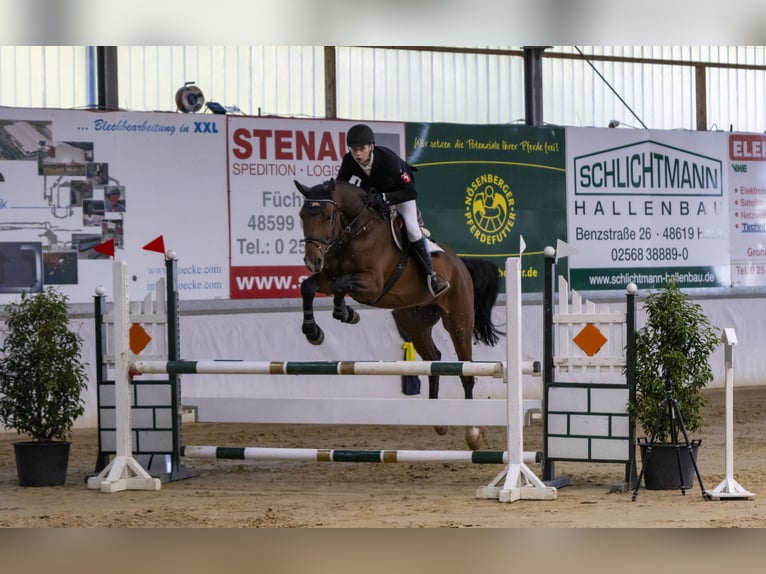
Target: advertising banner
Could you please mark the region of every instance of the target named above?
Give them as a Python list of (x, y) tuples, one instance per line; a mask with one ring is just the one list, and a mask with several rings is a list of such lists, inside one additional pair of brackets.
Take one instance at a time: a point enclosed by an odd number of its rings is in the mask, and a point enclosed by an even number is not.
[(766, 136), (757, 134), (730, 134), (728, 147), (730, 164), (729, 186), (727, 190), (731, 219), (730, 231), (731, 237), (731, 267), (732, 285), (737, 286), (766, 286)]
[[(299, 214), (303, 198), (294, 184), (295, 180), (311, 187), (336, 175), (346, 150), (345, 135), (354, 122), (231, 116), (229, 120), (228, 133), (230, 240), (231, 259), (230, 278), (230, 295), (232, 299), (250, 299), (300, 297), (300, 283), (307, 273), (303, 260), (304, 246)], [(397, 151), (402, 149), (403, 125), (368, 123), (376, 134), (376, 141)]]
[[(345, 135), (353, 121), (223, 115), (2, 108), (0, 112), (0, 305), (15, 299), (19, 293), (56, 285), (78, 303), (91, 301), (96, 287), (111, 283), (108, 257), (93, 247), (113, 240), (117, 257), (129, 262), (131, 299), (142, 298), (166, 272), (161, 256), (143, 248), (159, 236), (178, 254), (179, 291), (185, 300), (299, 298), (301, 281), (306, 273), (299, 213), (303, 200), (293, 181), (312, 186), (335, 176), (346, 148)], [(376, 143), (392, 148), (414, 166), (419, 208), (432, 239), (446, 244), (462, 257), (490, 259), (503, 271), (505, 257), (518, 255), (521, 236), (527, 246), (522, 259), (523, 291), (543, 291), (543, 248), (565, 242), (567, 257), (559, 261), (559, 272), (569, 274), (573, 289), (622, 291), (632, 281), (642, 289), (659, 288), (674, 276), (683, 288), (749, 287), (766, 285), (766, 136), (761, 134), (428, 123), (368, 122), (376, 134)]]
[(568, 200), (568, 243), (576, 251), (569, 260), (572, 287), (581, 290), (622, 290), (631, 282), (643, 289), (663, 287), (671, 277), (676, 278), (683, 289), (730, 286), (729, 245), (729, 204), (725, 195), (728, 185), (727, 134), (674, 131), (621, 130), (569, 128), (567, 132)]
[(225, 121), (222, 116), (165, 113), (109, 112), (5, 108), (0, 111), (0, 303), (8, 302), (24, 290), (34, 292), (53, 285), (70, 295), (72, 302), (90, 302), (98, 285), (110, 286), (111, 274), (107, 256), (94, 250), (94, 246), (113, 240), (117, 256), (130, 262), (130, 298), (142, 298), (165, 272), (162, 256), (143, 251), (141, 247), (161, 234), (168, 248), (176, 249), (179, 257), (179, 289), (184, 299), (211, 299), (228, 297), (228, 283), (226, 227)]
[(526, 126), (496, 125), (425, 124), (409, 123), (407, 129), (408, 161), (417, 168), (415, 179), (418, 192), (418, 204), (423, 214), (425, 227), (429, 229), (433, 239), (445, 242), (462, 257), (479, 257), (493, 260), (502, 271), (506, 257), (518, 255), (521, 236), (527, 245), (522, 260), (522, 287), (524, 291), (543, 291), (543, 251), (546, 246), (554, 246), (566, 237), (566, 194), (564, 130), (560, 128), (534, 128)]

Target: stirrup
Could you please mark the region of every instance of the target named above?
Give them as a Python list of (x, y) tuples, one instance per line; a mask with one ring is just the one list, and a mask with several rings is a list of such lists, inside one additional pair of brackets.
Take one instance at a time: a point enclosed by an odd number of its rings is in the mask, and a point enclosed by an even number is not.
[(442, 280), (441, 287), (439, 284), (439, 278), (436, 273), (431, 273), (427, 279), (427, 283), (429, 291), (434, 297), (438, 297), (449, 289), (451, 285), (446, 279)]

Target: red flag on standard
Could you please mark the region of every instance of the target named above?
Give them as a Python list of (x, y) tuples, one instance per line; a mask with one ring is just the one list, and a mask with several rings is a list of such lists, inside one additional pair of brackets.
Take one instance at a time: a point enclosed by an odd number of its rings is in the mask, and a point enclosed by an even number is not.
[(111, 239), (94, 247), (94, 251), (104, 254), (108, 256), (113, 257), (115, 253), (115, 243), (113, 239)]
[(143, 247), (144, 250), (158, 252), (164, 255), (166, 251), (164, 243), (164, 239), (162, 235), (161, 235), (156, 238), (145, 245)]

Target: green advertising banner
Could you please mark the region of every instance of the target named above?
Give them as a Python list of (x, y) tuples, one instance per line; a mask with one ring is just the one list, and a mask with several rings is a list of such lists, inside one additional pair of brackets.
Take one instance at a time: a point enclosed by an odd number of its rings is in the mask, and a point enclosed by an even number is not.
[(478, 257), (493, 260), (503, 272), (507, 256), (518, 256), (521, 236), (527, 246), (522, 258), (522, 287), (525, 292), (543, 292), (543, 251), (546, 246), (556, 246), (558, 240), (566, 240), (565, 129), (504, 125), (480, 125), (407, 123), (406, 128), (407, 160), (417, 168), (415, 178), (418, 191), (418, 205), (433, 239), (447, 244), (462, 257)]

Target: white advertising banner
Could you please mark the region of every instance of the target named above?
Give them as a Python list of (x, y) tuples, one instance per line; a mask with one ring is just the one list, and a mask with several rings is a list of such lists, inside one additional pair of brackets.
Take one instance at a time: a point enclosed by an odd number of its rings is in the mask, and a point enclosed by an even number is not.
[(728, 193), (730, 199), (731, 225), (731, 271), (733, 286), (766, 286), (766, 135), (746, 134), (735, 134), (728, 135), (730, 165), (731, 169)]
[(24, 290), (35, 292), (52, 285), (69, 294), (73, 302), (90, 302), (98, 285), (111, 286), (111, 268), (105, 255), (94, 250), (97, 245), (114, 240), (115, 257), (128, 261), (131, 299), (143, 298), (165, 272), (163, 256), (143, 250), (144, 245), (161, 235), (167, 248), (176, 250), (179, 258), (179, 290), (184, 299), (211, 299), (228, 297), (225, 116), (164, 113), (110, 112), (2, 108), (0, 112), (0, 304), (10, 301)]
[[(294, 181), (311, 186), (335, 176), (346, 151), (345, 134), (354, 122), (342, 121), (310, 120), (231, 116), (228, 127), (228, 149), (231, 269), (231, 299), (250, 299), (292, 297), (300, 297), (300, 283), (307, 272), (303, 262), (303, 234), (298, 215), (304, 198), (294, 185)], [(400, 152), (403, 148), (403, 124), (369, 124), (376, 134), (376, 142)]]
[(576, 252), (568, 257), (572, 288), (583, 290), (622, 290), (632, 281), (641, 289), (661, 287), (672, 277), (677, 279), (681, 288), (730, 286), (729, 237), (729, 205), (725, 193), (728, 188), (727, 134), (701, 132), (568, 128), (566, 141), (568, 178), (567, 191), (568, 244)]
[[(143, 248), (158, 237), (178, 255), (179, 294), (184, 300), (298, 298), (300, 281), (306, 274), (299, 212), (303, 199), (292, 181), (313, 185), (335, 176), (346, 148), (345, 134), (353, 121), (196, 114), (0, 108), (0, 305), (15, 299), (22, 290), (36, 292), (48, 285), (59, 287), (77, 303), (91, 302), (96, 287), (112, 281), (107, 256), (93, 248), (113, 240), (116, 257), (128, 261), (131, 300), (142, 298), (166, 272), (162, 255)], [(566, 238), (571, 285), (577, 290), (622, 290), (632, 281), (643, 289), (659, 287), (675, 276), (683, 288), (766, 285), (766, 137), (761, 134), (585, 128), (566, 128)], [(405, 156), (405, 123), (371, 122), (377, 141)]]

